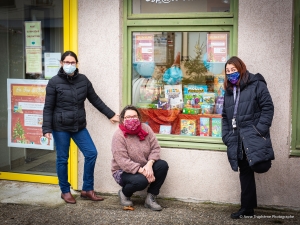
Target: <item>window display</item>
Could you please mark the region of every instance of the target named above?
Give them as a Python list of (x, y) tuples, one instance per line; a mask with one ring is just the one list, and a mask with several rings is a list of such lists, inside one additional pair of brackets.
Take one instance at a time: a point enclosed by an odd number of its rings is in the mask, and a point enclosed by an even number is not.
[(224, 95), (224, 90), (223, 85), (225, 77), (224, 66), (228, 58), (229, 32), (134, 32), (132, 37), (133, 43), (132, 56), (132, 104), (138, 107), (142, 116), (142, 122), (146, 123), (152, 128), (155, 133), (164, 134), (193, 136), (216, 137), (221, 137), (221, 117)]

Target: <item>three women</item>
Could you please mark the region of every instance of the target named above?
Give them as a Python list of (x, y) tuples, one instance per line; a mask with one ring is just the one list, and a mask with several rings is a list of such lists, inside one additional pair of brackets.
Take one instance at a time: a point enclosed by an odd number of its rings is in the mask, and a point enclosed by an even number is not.
[[(254, 209), (257, 205), (254, 172), (262, 173), (268, 171), (274, 158), (274, 153), (272, 147), (269, 130), (272, 122), (274, 111), (273, 103), (264, 78), (259, 74), (254, 75), (248, 72), (242, 60), (237, 57), (231, 57), (225, 65), (227, 79), (224, 83), (225, 92), (222, 119), (222, 138), (227, 148), (228, 158), (231, 166), (234, 171), (240, 170), (241, 198), (241, 209), (231, 215), (232, 219), (254, 214)], [(94, 194), (94, 170), (97, 153), (95, 146), (86, 128), (86, 116), (84, 106), (84, 102), (86, 98), (102, 113), (108, 117), (112, 123), (119, 121), (119, 117), (101, 100), (95, 92), (91, 83), (85, 75), (79, 73), (76, 67), (78, 60), (75, 52), (67, 51), (61, 57), (61, 67), (57, 75), (52, 78), (47, 85), (45, 107), (44, 106), (43, 135), (50, 139), (52, 134), (56, 143), (57, 159), (57, 171), (62, 198), (68, 203), (77, 203), (70, 191), (70, 184), (68, 183), (67, 168), (69, 153), (70, 139), (73, 139), (85, 157), (83, 184), (81, 197), (96, 201), (100, 201), (104, 199)], [(111, 169), (115, 179), (122, 187), (119, 193), (120, 203), (125, 206), (134, 206), (130, 198), (134, 192), (142, 190), (148, 186), (145, 206), (153, 210), (159, 211), (163, 208), (157, 203), (155, 198), (159, 193), (167, 174), (168, 165), (165, 161), (160, 159), (160, 148), (154, 133), (148, 125), (141, 123), (139, 111), (133, 106), (127, 106), (122, 110), (119, 128), (113, 136), (112, 147), (113, 156)]]

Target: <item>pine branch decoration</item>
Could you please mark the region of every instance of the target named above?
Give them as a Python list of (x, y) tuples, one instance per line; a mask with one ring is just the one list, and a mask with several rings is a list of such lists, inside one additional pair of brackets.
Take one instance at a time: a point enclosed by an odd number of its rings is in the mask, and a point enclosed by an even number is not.
[(200, 36), (198, 40), (196, 43), (194, 51), (196, 54), (195, 58), (189, 57), (189, 60), (185, 60), (184, 63), (188, 77), (183, 79), (183, 83), (200, 83), (205, 82), (205, 77), (202, 76), (207, 73), (207, 69), (206, 67), (202, 61), (203, 50), (205, 46), (204, 46), (203, 42), (200, 46)]

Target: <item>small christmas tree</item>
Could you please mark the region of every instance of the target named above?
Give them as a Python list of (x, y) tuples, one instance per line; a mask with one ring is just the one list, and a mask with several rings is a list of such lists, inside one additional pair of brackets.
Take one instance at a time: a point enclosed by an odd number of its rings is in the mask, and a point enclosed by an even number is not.
[(25, 138), (25, 134), (24, 130), (20, 121), (20, 119), (18, 119), (18, 121), (16, 123), (15, 127), (13, 129), (13, 139), (16, 140), (16, 139), (21, 141), (21, 143), (24, 143), (26, 139)]
[(189, 55), (189, 59), (184, 61), (184, 66), (186, 69), (186, 73), (188, 76), (188, 78), (183, 78), (183, 81), (181, 81), (185, 84), (194, 83), (204, 83), (206, 82), (206, 78), (202, 75), (205, 75), (207, 72), (207, 68), (203, 62), (202, 59), (204, 45), (203, 42), (200, 46), (200, 36), (197, 42), (196, 41), (195, 50), (196, 56), (197, 57), (193, 58), (190, 56)]

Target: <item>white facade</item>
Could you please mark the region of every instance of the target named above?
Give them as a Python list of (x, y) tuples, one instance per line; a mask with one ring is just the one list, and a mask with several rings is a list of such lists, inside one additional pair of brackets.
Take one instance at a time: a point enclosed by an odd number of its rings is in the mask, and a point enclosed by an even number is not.
[[(265, 78), (275, 106), (275, 113), (271, 131), (271, 135), (276, 158), (272, 163), (272, 168), (265, 174), (256, 175), (258, 206), (274, 206), (300, 208), (300, 196), (298, 192), (300, 185), (300, 158), (290, 158), (289, 153), (290, 146), (291, 114), (292, 55), (293, 15), (293, 0), (278, 1), (274, 0), (265, 1), (257, 0), (239, 0), (238, 29), (238, 55), (246, 64), (250, 73), (260, 72)], [(78, 44), (79, 68), (92, 82), (96, 91), (105, 103), (118, 114), (122, 108), (122, 48), (122, 9), (123, 5), (122, 1), (92, 0), (78, 0), (78, 33), (79, 37)], [(188, 201), (204, 201), (240, 204), (240, 194), (239, 173), (232, 171), (228, 161), (226, 152), (168, 148), (162, 148), (161, 157), (169, 163), (169, 173), (161, 190), (160, 197), (170, 197)], [(98, 157), (95, 170), (95, 190), (99, 192), (116, 193), (121, 188), (115, 182), (111, 174), (110, 165), (112, 156), (111, 149), (112, 135), (119, 125), (111, 124), (109, 120), (97, 111), (88, 101), (86, 104), (88, 124), (88, 128), (98, 150)], [(79, 162), (78, 187), (81, 190), (84, 158), (80, 152)]]

